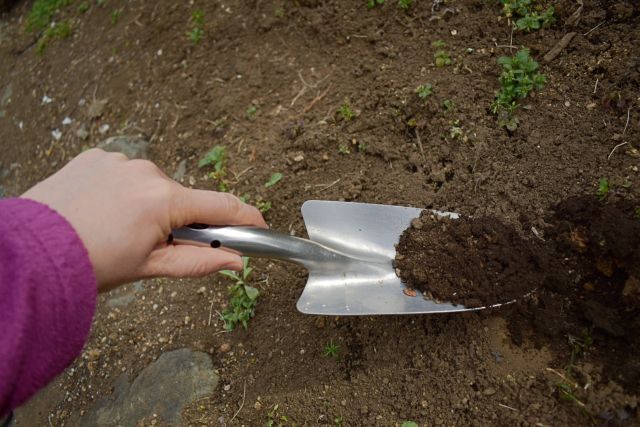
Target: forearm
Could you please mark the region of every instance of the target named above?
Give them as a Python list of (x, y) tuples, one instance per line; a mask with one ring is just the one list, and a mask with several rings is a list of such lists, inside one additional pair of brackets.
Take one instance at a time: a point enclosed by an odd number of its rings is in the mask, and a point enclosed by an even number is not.
[(89, 331), (92, 317), (95, 309), (97, 288), (92, 266), (82, 242), (70, 224), (62, 217), (44, 205), (26, 199), (9, 199), (0, 201), (0, 328), (0, 417), (25, 401), (68, 366), (81, 351)]

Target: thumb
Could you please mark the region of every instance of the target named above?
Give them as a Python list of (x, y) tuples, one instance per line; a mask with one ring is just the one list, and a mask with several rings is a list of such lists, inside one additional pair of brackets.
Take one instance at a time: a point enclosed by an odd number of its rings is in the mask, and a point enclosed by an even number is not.
[(242, 270), (242, 260), (240, 256), (233, 253), (218, 249), (214, 249), (209, 247), (201, 247), (186, 245), (169, 245), (164, 247), (156, 249), (151, 253), (141, 268), (140, 275), (146, 277), (155, 277), (159, 276), (172, 277), (201, 277), (225, 269), (238, 270)]

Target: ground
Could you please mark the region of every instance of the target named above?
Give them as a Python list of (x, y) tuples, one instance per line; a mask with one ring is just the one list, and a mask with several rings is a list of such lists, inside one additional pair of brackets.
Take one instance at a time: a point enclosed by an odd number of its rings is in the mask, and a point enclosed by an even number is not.
[[(48, 37), (25, 29), (32, 1), (19, 1), (0, 21), (0, 187), (5, 196), (17, 195), (52, 173), (78, 153), (113, 136), (136, 136), (149, 143), (143, 154), (184, 185), (196, 188), (220, 189), (209, 165), (199, 169), (198, 161), (217, 144), (226, 148), (224, 187), (253, 203), (272, 204), (265, 216), (272, 228), (300, 236), (306, 235), (299, 207), (307, 199), (344, 200), (452, 210), (467, 216), (494, 216), (529, 238), (545, 227), (556, 206), (574, 196), (614, 198), (639, 206), (640, 58), (640, 8), (636, 2), (620, 0), (548, 1), (555, 7), (556, 23), (534, 32), (513, 31), (498, 1), (466, 0), (416, 1), (406, 10), (392, 0), (368, 9), (366, 0), (261, 0), (158, 2), (108, 0), (82, 2), (75, 0), (53, 15), (55, 23), (68, 23), (69, 34)], [(567, 336), (565, 353), (540, 336), (519, 335), (505, 311), (429, 316), (313, 317), (296, 312), (295, 303), (307, 278), (304, 269), (275, 261), (251, 260), (255, 269), (250, 281), (261, 293), (250, 327), (226, 332), (217, 314), (227, 309), (229, 280), (220, 275), (198, 280), (149, 279), (100, 296), (92, 333), (81, 357), (33, 402), (18, 413), (16, 425), (281, 425), (398, 425), (410, 419), (421, 425), (638, 425), (638, 383), (626, 383), (602, 367), (598, 355), (607, 351), (597, 332), (589, 340)], [(166, 353), (213, 360), (208, 382), (184, 407), (136, 412), (125, 421), (91, 415), (117, 412), (117, 402), (134, 392)], [(516, 131), (504, 129), (489, 109), (500, 86), (498, 57), (512, 54), (526, 46), (546, 77), (546, 85), (521, 102)], [(433, 41), (442, 40), (453, 63), (436, 68)], [(543, 59), (567, 33), (577, 33), (555, 58)], [(433, 94), (421, 99), (415, 88), (430, 83)], [(328, 342), (338, 346), (336, 358), (323, 354)], [(284, 175), (274, 186), (264, 186), (275, 172)], [(637, 347), (627, 347), (626, 357), (637, 357)], [(157, 380), (170, 385), (174, 371)]]

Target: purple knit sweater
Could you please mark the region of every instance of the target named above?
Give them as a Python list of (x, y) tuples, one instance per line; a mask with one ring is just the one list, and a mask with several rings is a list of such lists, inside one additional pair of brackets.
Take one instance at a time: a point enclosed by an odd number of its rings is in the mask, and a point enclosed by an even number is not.
[(23, 403), (65, 369), (80, 353), (88, 335), (96, 303), (97, 286), (91, 263), (83, 243), (67, 220), (45, 205), (26, 199), (0, 199), (0, 418)]

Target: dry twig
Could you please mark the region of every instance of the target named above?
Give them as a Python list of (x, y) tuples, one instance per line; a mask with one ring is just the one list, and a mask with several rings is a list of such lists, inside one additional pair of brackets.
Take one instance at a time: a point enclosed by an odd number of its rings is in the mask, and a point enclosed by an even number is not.
[(244, 405), (246, 396), (246, 381), (245, 379), (243, 389), (243, 393), (242, 400), (240, 406), (234, 415), (230, 420), (229, 422), (231, 423), (236, 417), (242, 409)]

